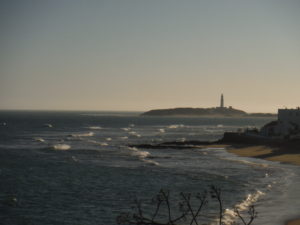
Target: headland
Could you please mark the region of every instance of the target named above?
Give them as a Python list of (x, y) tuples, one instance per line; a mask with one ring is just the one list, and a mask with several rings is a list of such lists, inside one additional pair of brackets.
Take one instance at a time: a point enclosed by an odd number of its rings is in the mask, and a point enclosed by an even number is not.
[(193, 108), (189, 107), (181, 108), (157, 109), (152, 110), (142, 113), (141, 116), (170, 116), (185, 117), (189, 116), (196, 117), (275, 117), (276, 115), (277, 114), (267, 113), (246, 113), (245, 111), (238, 109), (233, 108), (232, 106), (226, 107), (225, 107), (223, 94), (221, 94), (220, 103), (221, 104), (217, 107), (205, 108)]
[(230, 107), (215, 107), (211, 108), (180, 108), (160, 109), (156, 109), (145, 112), (140, 115), (143, 116), (176, 116), (180, 117), (181, 116), (186, 117), (184, 116), (203, 117), (276, 117), (276, 114), (266, 113), (246, 113), (245, 111), (237, 109)]

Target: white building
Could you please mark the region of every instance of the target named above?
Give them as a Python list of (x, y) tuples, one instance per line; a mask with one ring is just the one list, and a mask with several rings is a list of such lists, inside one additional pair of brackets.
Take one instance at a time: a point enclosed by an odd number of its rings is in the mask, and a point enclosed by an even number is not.
[(300, 109), (299, 107), (295, 109), (278, 109), (278, 125), (280, 126), (280, 130), (282, 135), (287, 135), (295, 133), (300, 132)]
[(278, 109), (278, 120), (265, 125), (261, 130), (261, 134), (265, 136), (276, 137), (284, 137), (296, 135), (298, 136), (300, 133), (300, 109), (299, 107), (295, 109)]

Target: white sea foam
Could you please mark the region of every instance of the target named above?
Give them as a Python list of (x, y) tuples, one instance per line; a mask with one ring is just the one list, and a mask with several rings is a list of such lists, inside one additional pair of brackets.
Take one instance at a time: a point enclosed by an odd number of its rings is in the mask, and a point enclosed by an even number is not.
[(105, 142), (98, 143), (102, 146), (107, 146), (109, 145)]
[(134, 131), (129, 132), (130, 135), (137, 137), (141, 137), (141, 135)]
[(143, 159), (151, 155), (150, 154), (150, 153), (146, 151), (142, 151), (136, 150), (138, 151), (134, 151), (131, 153), (133, 156), (137, 156), (142, 159)]
[(151, 154), (149, 152), (145, 151), (141, 151), (134, 147), (128, 147), (128, 150), (132, 151), (131, 152), (130, 154), (133, 156), (135, 156), (139, 158), (140, 160), (144, 162), (152, 165), (157, 165), (155, 166), (159, 165), (159, 163), (153, 160), (147, 159)]
[(45, 127), (52, 128), (54, 126), (51, 124), (47, 124), (49, 123), (42, 125)]
[(130, 131), (132, 129), (130, 128), (120, 128), (125, 131)]
[(217, 127), (219, 128), (223, 128), (223, 125), (222, 124), (218, 124)]
[(55, 144), (57, 145), (53, 145), (52, 148), (54, 150), (68, 150), (72, 147), (70, 145), (64, 144)]
[(74, 156), (71, 157), (74, 162), (78, 162), (79, 160)]
[(111, 141), (113, 139), (111, 138), (106, 138), (106, 141)]
[(141, 151), (139, 150), (135, 147), (128, 147), (128, 151), (129, 150), (131, 151), (131, 155), (135, 156), (139, 156), (138, 157), (143, 159), (149, 156), (150, 154), (149, 152), (145, 151)]
[(174, 124), (176, 125), (171, 125), (166, 128), (173, 129), (182, 128), (185, 126), (182, 124)]
[(103, 128), (99, 126), (91, 126), (87, 128), (93, 130), (99, 130)]
[(251, 205), (253, 205), (253, 203), (257, 202), (260, 197), (266, 194), (258, 190), (256, 192), (252, 194), (248, 194), (244, 201), (235, 205), (234, 208), (235, 209), (226, 209), (224, 214), (223, 221), (225, 225), (229, 225), (233, 223), (237, 218), (237, 214), (236, 214), (235, 210), (237, 210), (241, 213), (242, 213), (248, 210)]
[(130, 127), (135, 127), (135, 124), (129, 124)]
[(153, 160), (152, 160), (145, 159), (141, 160), (151, 165), (153, 165), (158, 166), (159, 164), (159, 163)]
[(92, 143), (96, 145), (104, 146), (108, 146), (109, 145), (105, 142), (98, 142), (94, 140), (87, 140), (87, 142)]
[[(220, 157), (220, 159), (222, 159), (235, 162), (246, 164), (252, 166), (262, 167), (265, 168), (269, 167), (269, 164), (265, 163), (258, 163), (250, 161), (243, 159), (240, 157), (231, 158), (225, 157)], [(207, 149), (214, 150), (222, 150), (225, 148), (209, 148)], [(266, 178), (268, 175), (269, 174), (265, 174)]]
[(163, 129), (159, 129), (160, 134), (161, 133), (165, 133), (165, 130)]
[(126, 136), (122, 137), (119, 138), (123, 140), (125, 140), (129, 138)]
[(72, 137), (87, 137), (94, 136), (94, 132), (89, 132), (87, 133), (81, 133), (71, 134)]
[(39, 142), (44, 142), (46, 141), (42, 138), (37, 138), (39, 137), (33, 139), (36, 141)]
[(176, 140), (182, 142), (186, 141), (186, 138), (179, 138)]

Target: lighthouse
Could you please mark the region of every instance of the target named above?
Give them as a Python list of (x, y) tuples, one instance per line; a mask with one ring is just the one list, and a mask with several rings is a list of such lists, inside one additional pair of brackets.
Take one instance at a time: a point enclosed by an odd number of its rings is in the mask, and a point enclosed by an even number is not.
[(220, 107), (220, 108), (224, 108), (224, 99), (223, 94), (221, 94)]

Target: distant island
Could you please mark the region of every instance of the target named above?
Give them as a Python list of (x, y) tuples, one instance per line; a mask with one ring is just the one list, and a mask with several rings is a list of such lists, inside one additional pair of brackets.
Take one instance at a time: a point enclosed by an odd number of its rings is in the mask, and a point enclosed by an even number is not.
[(220, 108), (222, 107), (217, 107), (215, 108), (181, 108), (163, 109), (159, 109), (151, 110), (141, 114), (141, 116), (201, 116), (205, 116), (212, 117), (210, 116), (219, 117), (275, 117), (276, 115), (277, 114), (265, 113), (247, 113), (244, 111), (232, 108), (233, 107), (226, 107)]
[(267, 113), (247, 113), (244, 111), (238, 109), (234, 109), (232, 106), (226, 107), (224, 105), (224, 100), (223, 93), (221, 96), (220, 105), (219, 107), (205, 108), (181, 108), (161, 109), (157, 109), (148, 111), (141, 114), (141, 116), (188, 116), (217, 117), (276, 117), (277, 114)]

